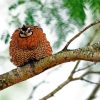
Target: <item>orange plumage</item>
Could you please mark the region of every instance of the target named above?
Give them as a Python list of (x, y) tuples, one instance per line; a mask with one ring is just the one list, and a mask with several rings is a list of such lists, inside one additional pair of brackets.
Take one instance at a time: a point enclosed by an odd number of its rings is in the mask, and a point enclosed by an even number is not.
[[(45, 33), (43, 33), (43, 30), (37, 26), (23, 26), (23, 27), (16, 30), (13, 34), (11, 38), (9, 50), (11, 58), (11, 61), (17, 66), (21, 66), (33, 59), (40, 60), (42, 58), (52, 55), (52, 49), (49, 42), (47, 41)], [(24, 37), (21, 37), (22, 36)]]

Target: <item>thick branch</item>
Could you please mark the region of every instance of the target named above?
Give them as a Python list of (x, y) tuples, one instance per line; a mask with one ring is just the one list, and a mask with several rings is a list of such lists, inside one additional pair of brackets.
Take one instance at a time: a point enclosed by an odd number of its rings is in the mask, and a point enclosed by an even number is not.
[(47, 57), (43, 59), (42, 59), (39, 61), (30, 66), (30, 64), (28, 64), (19, 68), (17, 68), (11, 71), (4, 74), (0, 75), (0, 90), (1, 90), (17, 83), (23, 81), (36, 75), (39, 74), (47, 69), (48, 69), (55, 66), (56, 65), (66, 62), (78, 60), (84, 60), (89, 61), (100, 62), (100, 42), (99, 42), (97, 43), (96, 43), (90, 46), (83, 48), (74, 50), (62, 51), (49, 57)]

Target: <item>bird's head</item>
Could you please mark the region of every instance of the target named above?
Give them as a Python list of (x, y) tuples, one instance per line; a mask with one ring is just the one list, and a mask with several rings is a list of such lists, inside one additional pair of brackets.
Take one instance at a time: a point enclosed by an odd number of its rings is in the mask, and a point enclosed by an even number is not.
[(16, 44), (17, 46), (18, 47), (25, 50), (25, 49), (29, 49), (38, 48), (36, 47), (40, 44), (38, 43), (41, 43), (41, 39), (44, 38), (45, 34), (43, 32), (42, 28), (41, 28), (38, 26), (27, 25), (23, 25), (20, 29), (19, 27), (17, 30), (16, 29), (12, 36), (12, 40), (15, 46)]
[(19, 32), (20, 37), (24, 38), (27, 37), (31, 36), (33, 33), (31, 27), (23, 25), (21, 29), (20, 27), (20, 34)]

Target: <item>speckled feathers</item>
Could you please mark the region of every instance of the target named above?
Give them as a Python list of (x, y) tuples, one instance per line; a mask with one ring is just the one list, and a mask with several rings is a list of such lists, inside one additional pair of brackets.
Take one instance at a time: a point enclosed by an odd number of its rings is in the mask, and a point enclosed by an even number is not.
[(21, 31), (20, 31), (21, 29), (20, 28), (15, 31), (12, 35), (10, 43), (9, 52), (10, 52), (11, 60), (16, 66), (21, 66), (33, 59), (40, 60), (42, 58), (52, 55), (52, 49), (49, 42), (47, 41), (45, 33), (43, 33), (43, 31), (40, 27), (36, 26), (26, 26), (32, 29), (31, 30), (33, 34), (29, 36), (24, 38), (20, 37), (20, 35), (19, 35)]

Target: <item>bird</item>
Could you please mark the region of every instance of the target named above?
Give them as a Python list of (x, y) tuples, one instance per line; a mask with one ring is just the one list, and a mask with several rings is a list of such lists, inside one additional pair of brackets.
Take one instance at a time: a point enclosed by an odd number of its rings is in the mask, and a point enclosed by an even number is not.
[(9, 53), (11, 60), (12, 63), (18, 67), (21, 67), (26, 64), (30, 61), (37, 61), (44, 58), (52, 55), (52, 48), (49, 41), (47, 40), (46, 35), (43, 31), (43, 29), (39, 26), (28, 25), (24, 25), (20, 28), (17, 28), (12, 35), (11, 38), (9, 49)]

